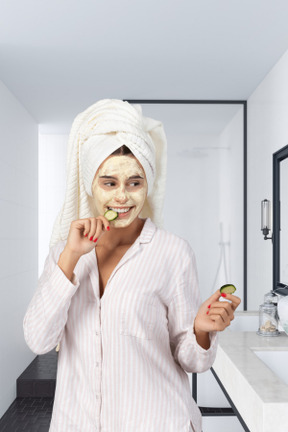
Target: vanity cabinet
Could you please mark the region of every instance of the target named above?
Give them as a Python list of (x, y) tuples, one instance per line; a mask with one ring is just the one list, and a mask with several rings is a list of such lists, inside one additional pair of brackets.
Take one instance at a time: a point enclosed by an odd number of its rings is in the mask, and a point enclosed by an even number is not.
[[(288, 432), (288, 379), (287, 368), (281, 366), (287, 364), (288, 348), (288, 337), (282, 330), (278, 337), (268, 337), (258, 336), (254, 327), (253, 331), (232, 331), (227, 329), (219, 334), (219, 344), (216, 359), (213, 365), (213, 369), (246, 425), (250, 432)], [(238, 316), (249, 317), (249, 312), (236, 312), (235, 322)]]

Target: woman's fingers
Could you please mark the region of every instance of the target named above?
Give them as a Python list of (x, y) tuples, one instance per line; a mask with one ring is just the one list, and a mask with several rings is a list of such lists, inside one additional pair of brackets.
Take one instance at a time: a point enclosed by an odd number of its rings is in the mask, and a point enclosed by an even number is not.
[(97, 226), (95, 234), (95, 238), (99, 239), (104, 232), (107, 231), (108, 233), (107, 227), (109, 227), (109, 223), (106, 218), (99, 216), (97, 219)]
[(85, 221), (85, 227), (84, 236), (86, 236), (88, 240), (93, 241), (95, 242), (105, 231), (109, 231), (109, 222), (105, 217), (101, 216), (100, 216), (96, 218), (90, 218)]
[(240, 305), (241, 301), (241, 299), (239, 297), (232, 294), (225, 294), (225, 299), (229, 300), (230, 302), (231, 300), (233, 310), (235, 311), (238, 306)]
[[(233, 311), (229, 310), (229, 305), (227, 301), (228, 306), (221, 305), (221, 307), (215, 307), (210, 309), (208, 313), (209, 318), (214, 322), (214, 329), (217, 331), (223, 331), (226, 327), (230, 325), (231, 320), (234, 319)], [(230, 308), (231, 309), (231, 305)]]
[(220, 315), (214, 315), (210, 317), (213, 322), (214, 320), (214, 329), (217, 331), (222, 331), (230, 324), (230, 320), (224, 318)]
[(226, 326), (229, 325), (231, 320), (229, 315), (224, 310), (219, 308), (219, 309), (209, 312), (209, 316), (213, 321), (222, 322), (226, 324)]
[(221, 294), (220, 290), (218, 290), (208, 298), (200, 307), (196, 316), (194, 324), (196, 330), (209, 331), (222, 331), (231, 324), (230, 323), (234, 318), (234, 313), (237, 308), (241, 302), (240, 298), (234, 295), (225, 293)]
[(216, 329), (220, 331), (224, 330), (230, 323), (234, 318), (234, 312), (241, 302), (240, 298), (231, 294), (226, 294), (225, 297), (228, 301), (217, 301), (211, 304), (208, 314), (211, 320), (215, 322)]
[(211, 306), (209, 311), (209, 315), (215, 314), (220, 314), (224, 316), (225, 316), (225, 313), (228, 317), (232, 317), (234, 312), (234, 311), (230, 302), (223, 302), (217, 301), (219, 302), (214, 302)]
[(85, 219), (84, 222), (84, 229), (83, 233), (84, 237), (88, 236), (89, 235), (91, 222), (90, 219)]
[[(101, 221), (102, 223), (99, 223), (99, 228), (100, 230), (99, 235), (102, 229), (103, 231), (104, 232), (108, 232), (110, 228), (110, 224), (108, 220), (103, 216), (99, 216), (98, 218), (97, 216), (97, 220), (100, 222)], [(98, 230), (98, 227), (97, 228)]]
[(90, 218), (90, 230), (87, 237), (90, 241), (94, 241), (96, 237), (95, 236), (97, 222), (96, 218)]

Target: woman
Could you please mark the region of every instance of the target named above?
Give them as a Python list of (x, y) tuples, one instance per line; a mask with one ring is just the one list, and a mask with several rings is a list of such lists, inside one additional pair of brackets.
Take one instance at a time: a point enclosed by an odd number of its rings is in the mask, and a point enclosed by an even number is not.
[[(166, 166), (166, 140), (162, 124), (142, 116), (141, 107), (117, 100), (102, 100), (76, 117), (69, 136), (67, 166), (67, 186), (64, 204), (54, 224), (49, 253), (36, 291), (27, 310), (23, 323), (26, 342), (33, 352), (40, 354), (50, 351), (61, 341), (58, 358), (57, 381), (50, 432), (94, 431), (111, 432), (201, 432), (201, 414), (191, 394), (187, 372), (203, 372), (210, 368), (216, 356), (217, 332), (225, 329), (233, 318), (240, 299), (233, 295), (227, 295), (227, 301), (220, 301), (220, 290), (216, 292), (201, 305), (194, 254), (187, 241), (161, 228)], [(109, 209), (116, 211), (119, 217), (109, 222), (103, 215)]]

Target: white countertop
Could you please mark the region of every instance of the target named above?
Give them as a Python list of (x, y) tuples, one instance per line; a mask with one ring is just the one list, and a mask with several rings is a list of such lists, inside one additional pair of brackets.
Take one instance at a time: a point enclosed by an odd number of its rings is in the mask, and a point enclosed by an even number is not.
[[(213, 368), (240, 414), (251, 432), (288, 432), (288, 386), (276, 376), (269, 367), (257, 357), (253, 350), (283, 350), (288, 351), (288, 336), (282, 331), (278, 337), (265, 337), (257, 335), (258, 328), (253, 331), (233, 331), (228, 328), (223, 332), (219, 332), (219, 344), (216, 359), (213, 365)], [(236, 312), (235, 316), (247, 316), (251, 316), (251, 312), (240, 312)], [(278, 368), (288, 368), (288, 364), (282, 364)], [(255, 316), (258, 312), (252, 312)]]

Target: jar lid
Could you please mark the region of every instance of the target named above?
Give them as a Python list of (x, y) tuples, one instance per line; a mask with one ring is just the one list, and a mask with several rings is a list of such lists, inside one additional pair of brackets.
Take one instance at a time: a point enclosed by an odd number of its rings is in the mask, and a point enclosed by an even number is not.
[(266, 302), (272, 303), (274, 304), (278, 302), (278, 295), (272, 290), (270, 291), (264, 295), (264, 303), (268, 303)]
[(271, 302), (265, 302), (259, 306), (262, 308), (269, 309), (271, 309), (269, 310), (276, 309), (276, 305)]

